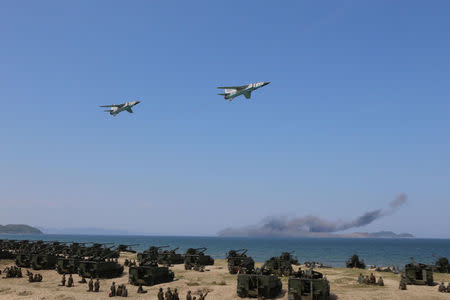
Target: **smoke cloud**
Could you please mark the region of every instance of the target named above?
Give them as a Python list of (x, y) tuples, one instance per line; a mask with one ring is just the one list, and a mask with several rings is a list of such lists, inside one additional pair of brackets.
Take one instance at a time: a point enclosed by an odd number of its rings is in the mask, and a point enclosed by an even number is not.
[(221, 231), (218, 235), (227, 236), (329, 236), (329, 233), (333, 233), (346, 230), (353, 228), (358, 228), (369, 224), (381, 218), (392, 214), (407, 201), (407, 194), (401, 194), (389, 203), (388, 209), (379, 209), (367, 212), (349, 221), (329, 221), (316, 216), (308, 216), (296, 218), (277, 217), (273, 216), (265, 218), (259, 225), (240, 228), (228, 228)]

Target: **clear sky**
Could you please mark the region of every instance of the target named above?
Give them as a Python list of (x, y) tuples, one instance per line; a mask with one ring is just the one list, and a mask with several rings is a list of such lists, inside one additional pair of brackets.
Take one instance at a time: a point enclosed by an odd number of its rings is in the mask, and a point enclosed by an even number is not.
[[(347, 220), (373, 209), (383, 208), (400, 193), (408, 194), (408, 202), (396, 213), (355, 231), (389, 230), (414, 233), (418, 236), (450, 238), (450, 17), (450, 1), (216, 1), (0, 1), (0, 224), (23, 223), (45, 227), (96, 227), (162, 234), (210, 235), (226, 227), (252, 225), (271, 215), (302, 216), (310, 214), (331, 220)], [(270, 85), (254, 92), (251, 101), (241, 97), (230, 103), (217, 94), (219, 85), (238, 85), (257, 81), (271, 81)], [(132, 115), (125, 112), (114, 118), (103, 112), (99, 105), (135, 100), (142, 100)]]

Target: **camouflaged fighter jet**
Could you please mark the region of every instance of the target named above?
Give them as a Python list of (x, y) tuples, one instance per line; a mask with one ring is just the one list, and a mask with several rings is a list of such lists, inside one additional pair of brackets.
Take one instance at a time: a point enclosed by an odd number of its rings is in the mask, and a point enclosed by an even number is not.
[(232, 101), (233, 99), (234, 98), (243, 94), (247, 99), (251, 99), (251, 92), (255, 90), (264, 86), (268, 85), (270, 82), (259, 82), (255, 83), (252, 83), (247, 85), (239, 86), (228, 86), (218, 87), (218, 89), (224, 89), (224, 93), (220, 93), (217, 95), (222, 95), (227, 100)]
[(140, 103), (140, 101), (130, 101), (132, 102), (127, 102), (120, 104), (104, 105), (99, 107), (109, 107), (110, 109), (103, 111), (111, 113), (110, 114), (110, 115), (115, 116), (121, 112), (126, 110), (127, 111), (130, 113), (133, 113), (132, 108), (134, 106)]

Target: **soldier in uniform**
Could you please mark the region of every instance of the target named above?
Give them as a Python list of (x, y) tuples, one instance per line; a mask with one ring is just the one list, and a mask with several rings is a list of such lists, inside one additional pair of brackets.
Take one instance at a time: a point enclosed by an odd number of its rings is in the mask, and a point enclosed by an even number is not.
[(186, 296), (186, 300), (192, 300), (191, 292), (189, 289)]
[(61, 286), (65, 286), (66, 280), (65, 273), (64, 273), (61, 280)]
[(72, 274), (70, 274), (67, 282), (67, 287), (72, 287), (74, 286)]
[(116, 289), (116, 294), (114, 295), (118, 296), (122, 296), (122, 285), (118, 285)]
[(122, 286), (122, 292), (121, 296), (124, 297), (128, 297), (128, 291), (124, 283)]
[(112, 284), (110, 288), (110, 297), (114, 297), (116, 295), (116, 291), (115, 282), (112, 282)]
[(369, 283), (372, 284), (376, 284), (376, 279), (373, 273), (371, 273), (369, 279)]
[(384, 282), (382, 277), (380, 276), (378, 281), (378, 285), (380, 286), (384, 286)]
[(405, 290), (407, 289), (406, 280), (404, 276), (405, 275), (402, 275), (399, 285), (399, 289), (401, 290)]
[(98, 277), (96, 281), (94, 284), (94, 292), (99, 292), (100, 284)]
[(447, 293), (450, 293), (450, 281), (447, 286)]
[(158, 300), (164, 300), (164, 295), (163, 290), (164, 289), (160, 288), (158, 294)]
[(358, 278), (358, 282), (359, 284), (363, 284), (364, 282), (364, 278), (362, 274), (363, 273), (360, 273)]
[(92, 277), (91, 277), (88, 283), (88, 292), (93, 292), (93, 288), (94, 286)]
[(171, 287), (168, 287), (166, 292), (165, 295), (165, 299), (168, 300), (173, 300), (173, 296), (171, 291), (170, 288)]
[(140, 283), (138, 288), (137, 293), (144, 294), (142, 293), (147, 293), (147, 291), (142, 288), (142, 283), (141, 285)]
[(178, 293), (177, 288), (175, 288), (173, 294), (173, 300), (180, 300), (179, 297)]
[(33, 282), (34, 278), (33, 280), (33, 273), (30, 272), (28, 275), (28, 280), (29, 282)]
[(442, 281), (438, 288), (438, 291), (441, 292), (447, 292), (447, 290), (443, 282)]

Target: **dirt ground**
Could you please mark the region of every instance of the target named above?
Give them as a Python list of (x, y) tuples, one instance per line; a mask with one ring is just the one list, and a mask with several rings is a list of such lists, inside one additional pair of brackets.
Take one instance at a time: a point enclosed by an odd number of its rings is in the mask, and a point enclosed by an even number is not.
[[(87, 293), (87, 284), (79, 284), (79, 275), (74, 275), (75, 287), (70, 288), (58, 286), (62, 277), (56, 271), (50, 270), (38, 271), (43, 277), (43, 281), (38, 283), (29, 283), (26, 277), (10, 279), (0, 278), (0, 300), (23, 299), (53, 300), (96, 299), (109, 299), (108, 294), (110, 285), (113, 281), (117, 284), (126, 284), (130, 298), (139, 299), (157, 299), (156, 294), (161, 286), (164, 290), (168, 287), (177, 288), (181, 299), (185, 299), (186, 291), (191, 290), (194, 295), (206, 290), (210, 291), (206, 299), (212, 300), (227, 299), (240, 299), (236, 294), (236, 275), (228, 274), (226, 260), (216, 260), (215, 265), (207, 267), (205, 272), (185, 271), (183, 265), (177, 265), (171, 268), (175, 274), (174, 282), (143, 288), (149, 292), (145, 294), (136, 294), (137, 287), (128, 284), (128, 278), (127, 267), (121, 278), (101, 280), (100, 293)], [(438, 293), (438, 286), (409, 286), (405, 292), (398, 289), (399, 280), (400, 276), (390, 273), (381, 273), (375, 272), (375, 277), (383, 276), (385, 287), (362, 285), (357, 284), (357, 279), (361, 270), (340, 268), (318, 269), (325, 274), (330, 282), (331, 292), (335, 299), (375, 299), (450, 299), (450, 294)], [(435, 282), (443, 281), (447, 284), (450, 280), (450, 274), (434, 274)], [(278, 299), (287, 299), (287, 278), (283, 278), (283, 293)], [(13, 261), (0, 260), (0, 270), (9, 265), (13, 265)], [(126, 257), (134, 259), (133, 255), (124, 253), (119, 260), (122, 264)], [(363, 270), (363, 275), (370, 274), (368, 270)], [(22, 272), (26, 274), (26, 268)]]

